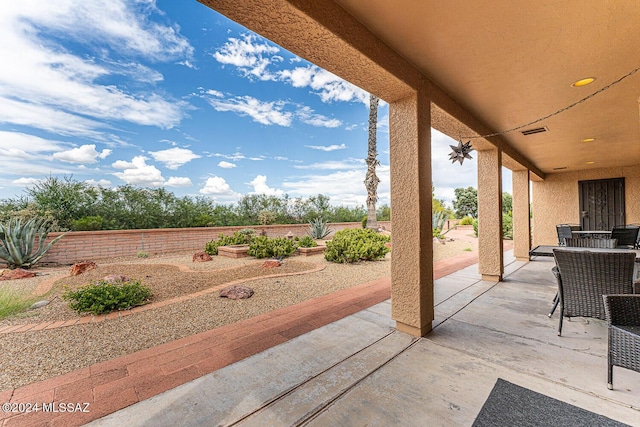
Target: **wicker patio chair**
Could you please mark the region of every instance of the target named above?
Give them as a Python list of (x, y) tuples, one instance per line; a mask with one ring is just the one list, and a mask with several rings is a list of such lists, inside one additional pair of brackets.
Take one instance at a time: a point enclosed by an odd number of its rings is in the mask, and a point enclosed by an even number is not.
[(638, 242), (638, 237), (640, 230), (640, 226), (628, 225), (626, 226), (614, 226), (611, 233), (611, 238), (614, 239), (614, 238), (618, 240), (618, 248), (635, 248)]
[(565, 247), (578, 247), (597, 248), (601, 248), (612, 249), (617, 247), (618, 243), (618, 239), (609, 239), (599, 238), (595, 239), (591, 238), (565, 238)]
[(558, 292), (560, 311), (558, 335), (561, 336), (563, 317), (590, 317), (605, 320), (605, 313), (602, 295), (611, 294), (632, 294), (634, 290), (634, 267), (636, 254), (632, 251), (598, 251), (572, 250), (568, 248), (558, 248), (553, 250), (554, 256), (561, 280), (558, 280)]
[(608, 388), (613, 390), (613, 365), (640, 372), (640, 295), (603, 295), (608, 325)]
[(558, 245), (561, 246), (565, 246), (565, 239), (569, 238), (569, 239), (573, 237), (571, 226), (567, 224), (557, 224), (556, 227), (558, 239)]

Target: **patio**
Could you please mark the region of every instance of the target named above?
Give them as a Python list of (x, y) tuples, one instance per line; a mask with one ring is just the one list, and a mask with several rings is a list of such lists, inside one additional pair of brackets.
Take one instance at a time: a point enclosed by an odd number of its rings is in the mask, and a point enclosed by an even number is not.
[(471, 426), (498, 378), (630, 425), (640, 425), (640, 373), (618, 368), (614, 370), (614, 391), (606, 390), (606, 324), (596, 319), (576, 319), (565, 323), (562, 338), (556, 335), (557, 315), (550, 319), (546, 316), (556, 289), (554, 278), (550, 271), (553, 259), (538, 258), (527, 264), (506, 256), (505, 280), (498, 283), (480, 280), (477, 264), (435, 280), (436, 317), (433, 332), (424, 338), (416, 338), (395, 330), (390, 314), (391, 304), (387, 301), (315, 330), (93, 422), (92, 426), (131, 425), (299, 425), (422, 425)]

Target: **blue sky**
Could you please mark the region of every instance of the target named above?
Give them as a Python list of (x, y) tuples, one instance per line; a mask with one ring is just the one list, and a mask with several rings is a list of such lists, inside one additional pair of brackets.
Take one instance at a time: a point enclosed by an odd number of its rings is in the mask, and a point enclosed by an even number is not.
[[(107, 2), (87, 0), (22, 0), (0, 3), (0, 57), (4, 58), (0, 73), (0, 199), (22, 195), (25, 188), (49, 176), (67, 176), (96, 185), (115, 187), (126, 184), (155, 188), (163, 187), (179, 196), (207, 196), (219, 203), (233, 202), (244, 194), (257, 193), (306, 197), (322, 193), (330, 197), (333, 204), (353, 206), (366, 204), (364, 183), (367, 142), (368, 93), (294, 55), (195, 1), (151, 0), (111, 0)], [(454, 188), (477, 185), (476, 159), (453, 165), (447, 160), (453, 140), (433, 131), (433, 177), (437, 197), (452, 200)], [(388, 105), (382, 102), (378, 112), (379, 203), (389, 203), (389, 156)]]

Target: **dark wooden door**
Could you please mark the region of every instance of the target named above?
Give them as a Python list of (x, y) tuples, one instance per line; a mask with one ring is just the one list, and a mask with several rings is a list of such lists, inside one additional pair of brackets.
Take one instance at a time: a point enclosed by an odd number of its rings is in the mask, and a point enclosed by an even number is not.
[(626, 223), (625, 212), (625, 197), (624, 178), (615, 178), (613, 179), (579, 181), (579, 200), (581, 224), (583, 230), (611, 230), (614, 225), (623, 225)]

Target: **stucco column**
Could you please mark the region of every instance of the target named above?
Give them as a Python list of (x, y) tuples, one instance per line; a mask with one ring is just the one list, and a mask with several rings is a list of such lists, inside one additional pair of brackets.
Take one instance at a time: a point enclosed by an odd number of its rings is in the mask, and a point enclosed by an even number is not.
[(498, 150), (478, 151), (478, 223), (479, 271), (483, 280), (494, 281), (501, 281), (504, 269), (502, 235), (502, 152)]
[(513, 228), (514, 250), (514, 255), (518, 261), (529, 261), (529, 252), (531, 248), (530, 215), (530, 199), (529, 170), (512, 171), (512, 175), (513, 213)]
[(390, 177), (393, 233), (392, 238), (391, 288), (392, 304), (392, 316), (398, 330), (417, 336), (423, 336), (431, 331), (434, 317), (432, 222), (431, 211), (431, 121), (430, 100), (425, 94), (408, 97), (390, 104)]

